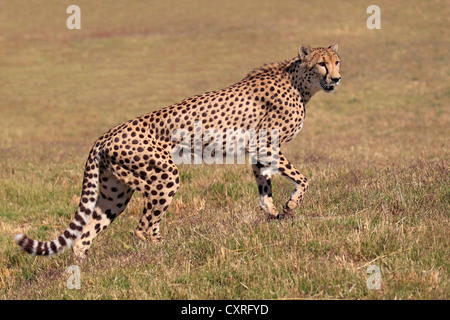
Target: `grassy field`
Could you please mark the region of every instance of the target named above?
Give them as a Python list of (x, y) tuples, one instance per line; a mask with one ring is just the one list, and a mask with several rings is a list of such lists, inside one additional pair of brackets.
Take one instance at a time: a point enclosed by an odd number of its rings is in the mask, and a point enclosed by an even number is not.
[[(449, 65), (450, 38), (449, 9), (447, 1), (376, 1), (381, 9), (381, 30), (368, 30), (366, 9), (373, 1), (220, 1), (44, 1), (13, 0), (0, 4), (0, 299), (450, 299), (450, 239), (450, 113)], [(94, 140), (112, 126), (193, 95), (231, 85), (262, 64), (294, 57), (301, 43), (319, 47), (338, 43), (342, 64), (342, 83), (334, 94), (319, 93), (310, 101), (304, 128), (297, 138), (283, 148), (289, 160), (310, 179), (310, 188), (294, 219), (268, 222), (258, 209), (257, 189), (249, 166), (181, 166), (182, 185), (160, 228), (166, 242), (156, 245), (140, 242), (132, 234), (140, 218), (142, 199), (136, 194), (125, 212), (94, 241), (88, 261), (81, 266), (81, 289), (68, 289), (66, 268), (74, 263), (70, 251), (54, 258), (33, 258), (19, 250), (12, 238), (22, 232), (41, 240), (52, 239), (65, 229), (74, 215), (80, 196), (84, 163)], [(281, 176), (273, 178), (275, 203), (280, 209), (290, 195), (292, 184)], [(81, 30), (66, 29), (67, 5), (76, 3), (81, 9)], [(366, 283), (370, 265), (380, 267), (381, 289), (369, 289)]]

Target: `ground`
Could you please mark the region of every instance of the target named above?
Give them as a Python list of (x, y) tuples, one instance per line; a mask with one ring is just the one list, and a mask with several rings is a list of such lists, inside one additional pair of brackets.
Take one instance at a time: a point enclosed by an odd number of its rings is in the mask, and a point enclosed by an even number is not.
[[(1, 5), (0, 23), (0, 299), (120, 299), (337, 299), (446, 299), (450, 298), (449, 271), (450, 154), (448, 149), (450, 92), (448, 87), (449, 11), (445, 1), (421, 1), (407, 7), (407, 2), (377, 1), (381, 9), (381, 30), (369, 30), (366, 26), (368, 1), (299, 3), (295, 1), (175, 2), (137, 1), (128, 3), (77, 1), (82, 13), (82, 30), (66, 30), (67, 5), (56, 1), (38, 2), (16, 1)], [(77, 207), (81, 189), (84, 162), (95, 139), (116, 124), (205, 91), (219, 89), (237, 81), (261, 64), (292, 58), (303, 42), (317, 47), (338, 43), (342, 64), (342, 82), (334, 94), (317, 93), (309, 103), (304, 127), (299, 136), (283, 148), (288, 159), (310, 179), (309, 189), (295, 219), (268, 223), (258, 209), (257, 190), (250, 166), (181, 166), (181, 187), (161, 226), (165, 242), (156, 246), (136, 241), (132, 233), (141, 216), (142, 198), (135, 196), (126, 211), (93, 244), (88, 261), (81, 268), (81, 290), (68, 289), (66, 268), (74, 263), (70, 251), (52, 259), (29, 257), (14, 244), (13, 236), (22, 231), (39, 240), (51, 239), (66, 227)], [(280, 210), (293, 188), (285, 178), (273, 178), (275, 203)], [(372, 265), (380, 267), (381, 289), (367, 288), (367, 268)]]

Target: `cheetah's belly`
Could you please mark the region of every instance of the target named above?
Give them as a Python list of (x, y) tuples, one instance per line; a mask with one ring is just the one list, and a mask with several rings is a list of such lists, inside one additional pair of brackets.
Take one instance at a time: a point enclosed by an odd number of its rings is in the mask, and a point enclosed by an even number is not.
[(296, 131), (294, 131), (292, 136), (288, 139), (289, 141), (297, 137), (297, 136), (301, 130), (302, 130), (304, 121), (302, 120), (298, 126), (297, 127)]

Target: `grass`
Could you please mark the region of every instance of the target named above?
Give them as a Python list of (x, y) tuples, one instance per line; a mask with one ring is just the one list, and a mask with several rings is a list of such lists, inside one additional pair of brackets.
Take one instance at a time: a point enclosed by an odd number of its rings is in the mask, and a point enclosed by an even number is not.
[[(0, 20), (0, 299), (446, 299), (450, 298), (449, 269), (450, 158), (448, 149), (450, 92), (447, 85), (450, 68), (447, 60), (449, 31), (448, 9), (444, 1), (418, 1), (413, 5), (380, 0), (382, 30), (367, 30), (366, 25), (368, 1), (336, 2), (255, 1), (223, 2), (197, 1), (131, 2), (126, 5), (111, 1), (77, 1), (82, 13), (82, 30), (70, 31), (65, 28), (67, 5), (56, 1), (11, 1), (1, 6)], [(260, 64), (294, 57), (301, 42), (320, 47), (338, 42), (342, 61), (342, 84), (332, 96), (320, 92), (310, 101), (304, 128), (295, 140), (284, 147), (284, 153), (298, 169), (312, 180), (301, 208), (292, 220), (267, 222), (258, 209), (257, 192), (249, 166), (181, 166), (182, 186), (161, 225), (165, 243), (152, 245), (138, 241), (132, 235), (141, 215), (142, 197), (135, 195), (124, 213), (94, 241), (88, 261), (81, 267), (81, 290), (68, 290), (66, 268), (74, 263), (70, 252), (48, 259), (31, 257), (18, 250), (12, 236), (23, 231), (38, 239), (52, 239), (67, 226), (78, 204), (85, 160), (94, 139), (114, 125), (204, 91), (218, 89), (235, 82)], [(291, 193), (291, 183), (281, 177), (273, 178), (275, 203), (280, 209)], [(381, 272), (381, 290), (369, 290), (366, 284), (368, 266), (377, 265)]]

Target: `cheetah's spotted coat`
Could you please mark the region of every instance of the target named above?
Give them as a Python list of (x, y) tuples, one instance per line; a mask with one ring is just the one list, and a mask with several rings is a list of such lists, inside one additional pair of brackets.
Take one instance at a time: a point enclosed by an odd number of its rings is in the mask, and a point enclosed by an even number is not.
[[(167, 209), (180, 185), (179, 172), (171, 157), (171, 152), (178, 142), (171, 139), (175, 129), (184, 129), (193, 134), (195, 120), (202, 122), (202, 130), (215, 129), (223, 133), (226, 129), (245, 130), (277, 129), (280, 134), (280, 143), (288, 142), (296, 136), (302, 127), (305, 116), (305, 105), (318, 90), (332, 92), (340, 80), (340, 60), (337, 54), (337, 45), (326, 48), (312, 48), (307, 45), (301, 45), (298, 56), (290, 60), (271, 64), (256, 69), (239, 82), (222, 90), (209, 92), (182, 101), (173, 105), (126, 122), (113, 128), (100, 137), (95, 143), (86, 162), (81, 199), (74, 218), (67, 229), (55, 240), (46, 242), (36, 241), (23, 234), (15, 236), (16, 242), (29, 254), (46, 256), (60, 253), (72, 245), (76, 259), (81, 260), (85, 258), (93, 239), (124, 211), (134, 191), (142, 192), (145, 202), (142, 216), (136, 231), (137, 238), (160, 241), (159, 225), (162, 216)], [(287, 177), (294, 183), (294, 190), (283, 209), (285, 215), (291, 214), (301, 201), (308, 186), (308, 180), (277, 150), (273, 153), (269, 145), (267, 154), (277, 161), (278, 172)], [(258, 186), (261, 209), (270, 217), (276, 218), (280, 217), (273, 204), (271, 182), (272, 173), (267, 163), (258, 158), (252, 169)]]

